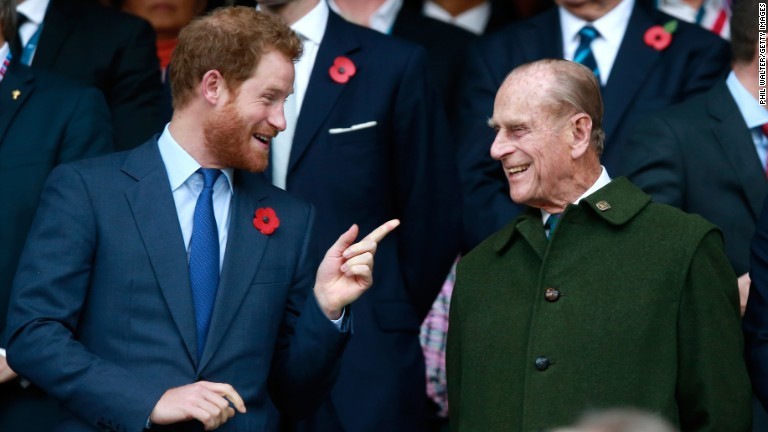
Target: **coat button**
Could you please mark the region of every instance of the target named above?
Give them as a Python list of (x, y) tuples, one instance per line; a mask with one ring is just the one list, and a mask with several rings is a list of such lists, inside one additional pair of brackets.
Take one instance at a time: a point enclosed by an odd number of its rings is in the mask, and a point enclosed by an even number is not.
[(547, 369), (548, 368), (550, 364), (550, 360), (546, 357), (542, 356), (540, 356), (535, 359), (535, 366), (539, 371), (543, 371)]
[(545, 299), (550, 302), (555, 302), (560, 299), (561, 292), (554, 288), (547, 288), (545, 291)]

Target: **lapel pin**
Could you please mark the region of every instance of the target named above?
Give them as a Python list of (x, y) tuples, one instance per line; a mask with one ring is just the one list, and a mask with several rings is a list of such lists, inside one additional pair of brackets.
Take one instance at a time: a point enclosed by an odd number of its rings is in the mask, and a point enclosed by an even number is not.
[(17, 100), (21, 93), (18, 89), (16, 89), (11, 92), (13, 100)]
[(602, 211), (610, 210), (611, 206), (608, 202), (603, 200), (604, 201), (600, 201), (595, 204), (598, 209)]

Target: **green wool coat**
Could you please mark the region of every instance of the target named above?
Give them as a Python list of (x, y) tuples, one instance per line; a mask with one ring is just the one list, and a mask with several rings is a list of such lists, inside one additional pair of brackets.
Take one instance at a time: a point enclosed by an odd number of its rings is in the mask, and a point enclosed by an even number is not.
[(460, 262), (450, 310), (447, 355), (448, 386), (451, 430), (464, 432), (537, 431), (570, 424), (586, 411), (618, 407), (634, 407), (658, 413), (685, 431), (747, 432), (751, 424), (751, 390), (743, 358), (736, 277), (723, 251), (721, 234), (711, 223), (668, 206), (658, 204), (624, 178), (618, 178), (577, 204), (568, 206), (550, 240), (546, 239), (539, 209), (531, 209), (468, 253)]

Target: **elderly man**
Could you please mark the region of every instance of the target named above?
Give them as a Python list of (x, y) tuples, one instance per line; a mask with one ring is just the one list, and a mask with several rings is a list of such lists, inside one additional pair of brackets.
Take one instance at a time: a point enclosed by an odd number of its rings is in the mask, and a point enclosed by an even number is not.
[(711, 223), (668, 206), (651, 203), (648, 196), (622, 178), (612, 181), (600, 163), (603, 109), (598, 84), (589, 68), (564, 60), (543, 60), (518, 67), (506, 78), (496, 97), (491, 125), (498, 131), (490, 153), (504, 167), (513, 200), (530, 208), (471, 252), (461, 261), (451, 309), (448, 346), (448, 384), (452, 431), (532, 431), (570, 424), (587, 408), (633, 407), (661, 414), (684, 431), (748, 431), (751, 422), (750, 389), (742, 354), (736, 278), (723, 252), (721, 235)]
[(65, 410), (56, 431), (140, 431), (145, 428), (173, 424), (173, 431), (223, 430), (278, 431), (281, 413), (306, 414), (322, 400), (333, 381), (337, 361), (349, 335), (350, 315), (343, 310), (370, 286), (373, 258), (378, 241), (398, 223), (388, 221), (359, 243), (352, 245), (358, 230), (355, 225), (339, 237), (317, 270), (313, 242), (314, 208), (267, 183), (259, 173), (266, 168), (270, 139), (285, 128), (283, 104), (293, 88), (294, 62), (302, 49), (298, 37), (281, 21), (245, 7), (222, 9), (187, 26), (180, 36), (171, 77), (175, 109), (173, 119), (160, 136), (131, 151), (60, 166), (50, 175), (19, 266), (7, 321), (11, 334), (7, 357), (12, 368), (60, 400)]

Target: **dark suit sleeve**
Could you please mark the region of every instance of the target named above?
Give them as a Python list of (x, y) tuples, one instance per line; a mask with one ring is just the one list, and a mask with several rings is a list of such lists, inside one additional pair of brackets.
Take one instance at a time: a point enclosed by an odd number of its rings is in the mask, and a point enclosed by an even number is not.
[(678, 332), (678, 373), (676, 396), (680, 418), (680, 430), (685, 431), (720, 431), (747, 432), (751, 430), (751, 395), (749, 381), (742, 354), (743, 340), (740, 329), (738, 292), (735, 275), (723, 251), (722, 235), (712, 228), (703, 238), (694, 252), (689, 265), (679, 303)]
[(460, 198), (455, 159), (444, 111), (427, 79), (426, 59), (425, 52), (420, 48), (412, 51), (405, 67), (395, 102), (394, 129), (395, 163), (396, 171), (392, 173), (396, 188), (397, 209), (401, 224), (395, 233), (397, 237), (399, 258), (410, 300), (420, 321), (426, 316), (459, 250), (460, 237)]
[(141, 21), (140, 25), (133, 26), (130, 36), (116, 60), (114, 82), (110, 85), (106, 95), (111, 111), (114, 126), (115, 146), (118, 151), (134, 148), (162, 130), (162, 119), (163, 91), (160, 76), (159, 61), (157, 57), (154, 31), (148, 23)]
[(463, 229), (465, 240), (465, 249), (471, 249), (514, 218), (522, 209), (511, 200), (509, 189), (501, 164), (490, 157), (490, 149), (494, 139), (494, 132), (486, 123), (492, 115), (496, 92), (505, 77), (497, 74), (492, 65), (494, 59), (489, 52), (493, 50), (483, 45), (478, 45), (470, 52), (465, 73), (465, 85), (460, 104), (461, 131), (458, 152), (458, 162), (463, 204)]
[(87, 299), (98, 236), (88, 191), (80, 173), (70, 165), (61, 165), (52, 172), (48, 180), (22, 256), (14, 285), (8, 319), (10, 338), (8, 349), (8, 362), (13, 369), (47, 391), (80, 417), (94, 426), (104, 422), (120, 425), (128, 430), (141, 431), (154, 406), (166, 389), (160, 388), (152, 381), (107, 361), (86, 349), (76, 338), (73, 332), (78, 326), (82, 308)]
[(768, 408), (768, 205), (764, 204), (751, 245), (750, 268), (751, 286), (743, 322), (743, 328), (745, 336), (746, 356), (754, 393), (764, 406)]
[(81, 159), (86, 157), (99, 155), (114, 151), (113, 138), (113, 132), (110, 120), (108, 107), (101, 92), (94, 88), (87, 88), (81, 93), (81, 97), (77, 100), (66, 129), (66, 133), (61, 144), (57, 158), (58, 163), (65, 163)]
[[(315, 218), (315, 213), (313, 208), (308, 214), (306, 231), (303, 236), (304, 242), (301, 253), (298, 257), (298, 270), (293, 279), (291, 289), (287, 297), (269, 378), (269, 389), (271, 397), (282, 413), (298, 418), (311, 414), (322, 401), (333, 384), (337, 373), (337, 363), (351, 333), (346, 327), (340, 330), (322, 313), (313, 293), (313, 286), (318, 265), (317, 248), (314, 243), (313, 227)], [(349, 328), (351, 318), (347, 309), (343, 324)]]
[(639, 125), (631, 136), (625, 151), (624, 171), (629, 180), (651, 196), (654, 201), (674, 206), (682, 209), (685, 201), (685, 170), (680, 139), (673, 128), (665, 118), (659, 115), (648, 118)]

